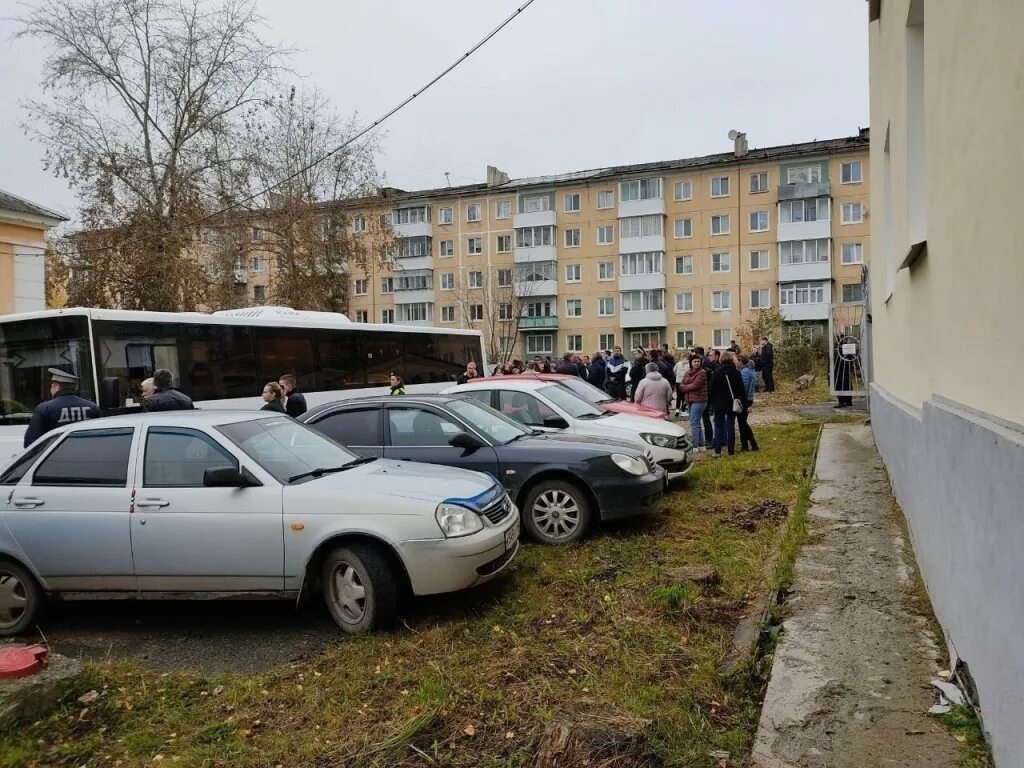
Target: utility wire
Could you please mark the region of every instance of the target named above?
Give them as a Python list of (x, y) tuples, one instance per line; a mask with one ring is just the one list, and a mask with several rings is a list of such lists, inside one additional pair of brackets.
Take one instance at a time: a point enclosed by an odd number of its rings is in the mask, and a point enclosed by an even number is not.
[[(188, 229), (229, 212), (239, 205), (249, 202), (272, 191), (278, 187), (297, 177), (333, 156), (379, 126), (441, 80), (481, 48), (528, 8), (536, 0), (527, 0), (471, 48), (419, 89), (351, 137), (321, 157), (286, 177), (262, 189), (223, 208), (195, 219), (169, 231), (173, 232)], [(79, 255), (114, 249), (139, 243), (155, 238), (158, 234), (152, 234), (129, 240), (118, 245), (100, 246), (78, 251)]]

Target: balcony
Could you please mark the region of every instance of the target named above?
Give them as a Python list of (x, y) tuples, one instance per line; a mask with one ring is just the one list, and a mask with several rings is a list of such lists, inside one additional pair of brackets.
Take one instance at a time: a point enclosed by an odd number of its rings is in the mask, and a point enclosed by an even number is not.
[(660, 327), (665, 327), (667, 323), (666, 313), (664, 309), (659, 310), (622, 310), (620, 313), (620, 323), (623, 328)]
[(650, 273), (646, 274), (635, 274), (627, 275), (623, 274), (619, 276), (618, 285), (620, 291), (661, 289), (663, 291), (666, 287), (666, 277), (664, 273)]
[(414, 222), (402, 224), (394, 223), (392, 227), (396, 237), (400, 238), (421, 237), (432, 237), (432, 224), (429, 222)]
[(824, 302), (820, 303), (786, 304), (779, 307), (784, 320), (791, 321), (816, 320), (828, 320), (831, 311), (829, 302)]
[(780, 184), (778, 190), (778, 197), (779, 201), (830, 196), (830, 183), (826, 181), (824, 182), (796, 183), (792, 184)]
[(663, 197), (658, 198), (654, 198), (624, 201), (620, 200), (618, 207), (618, 217), (627, 217), (649, 215), (665, 215), (665, 201)]
[(515, 248), (513, 252), (513, 261), (516, 263), (530, 263), (556, 261), (557, 252), (555, 246), (549, 246), (545, 245), (525, 248)]
[(408, 257), (396, 256), (395, 261), (395, 273), (397, 274), (404, 271), (421, 270), (425, 269), (429, 270), (433, 269), (433, 256), (412, 256)]
[(828, 218), (823, 220), (798, 222), (790, 223), (781, 223), (777, 224), (778, 241), (805, 240), (827, 238), (831, 238), (831, 222)]
[(519, 327), (519, 331), (526, 331), (556, 329), (558, 326), (558, 318), (554, 315), (548, 316), (528, 316), (520, 318)]
[(654, 236), (628, 237), (619, 239), (619, 253), (662, 252), (666, 251), (666, 243), (664, 235), (658, 235)]
[(520, 298), (527, 298), (547, 296), (555, 296), (558, 292), (558, 285), (556, 280), (551, 279), (549, 280), (525, 280), (521, 281), (517, 280), (514, 285), (515, 295)]
[(796, 282), (830, 280), (832, 276), (830, 260), (822, 262), (816, 262), (793, 264), (780, 264), (778, 268), (778, 282)]
[(556, 213), (554, 209), (550, 210), (524, 213), (517, 213), (513, 215), (513, 228), (517, 228), (541, 226), (554, 226), (556, 222)]
[(401, 290), (396, 287), (393, 296), (395, 305), (405, 304), (428, 303), (434, 303), (434, 290), (431, 288), (423, 289)]

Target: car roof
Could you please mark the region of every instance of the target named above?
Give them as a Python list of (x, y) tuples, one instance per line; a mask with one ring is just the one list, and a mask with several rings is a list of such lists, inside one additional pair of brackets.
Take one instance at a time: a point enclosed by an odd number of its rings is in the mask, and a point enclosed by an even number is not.
[(454, 394), (422, 393), (424, 394), (408, 394), (400, 396), (393, 396), (389, 394), (368, 395), (352, 398), (340, 399), (321, 404), (310, 409), (299, 417), (299, 421), (305, 421), (314, 416), (329, 410), (342, 406), (362, 404), (378, 404), (392, 402), (443, 405), (454, 400), (463, 400)]
[(487, 377), (480, 377), (466, 381), (467, 384), (476, 384), (490, 380), (507, 380), (534, 379), (540, 381), (557, 381), (571, 379), (580, 377), (567, 374), (530, 372), (525, 372), (521, 374), (504, 374)]
[(87, 430), (103, 428), (131, 427), (148, 424), (158, 424), (162, 426), (209, 426), (248, 420), (254, 420), (281, 417), (282, 413), (271, 411), (236, 409), (195, 409), (185, 410), (131, 413), (76, 422), (65, 427), (69, 431)]
[[(546, 386), (550, 386), (552, 382), (531, 377), (513, 376), (507, 377), (487, 377), (481, 382), (485, 384), (493, 380), (503, 388), (508, 389), (518, 389), (528, 391), (532, 391)], [(452, 394), (462, 391), (467, 391), (472, 388), (480, 388), (479, 384), (468, 384), (460, 385), (447, 391)]]

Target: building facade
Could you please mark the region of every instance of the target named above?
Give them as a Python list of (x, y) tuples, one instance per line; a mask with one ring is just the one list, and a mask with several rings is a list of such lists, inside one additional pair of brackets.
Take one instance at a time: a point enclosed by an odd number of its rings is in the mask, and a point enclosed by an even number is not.
[(0, 315), (46, 309), (45, 255), (46, 251), (45, 232), (67, 219), (63, 215), (0, 189)]
[(1024, 656), (1019, 652), (1024, 623), (1024, 401), (1015, 386), (1024, 376), (1024, 259), (1021, 254), (1024, 163), (1016, 128), (1024, 121), (1024, 49), (1020, 44), (1024, 5), (1016, 0), (964, 3), (951, 0), (873, 0), (868, 4), (871, 93), (872, 242), (876, 245), (869, 286), (874, 380), (871, 387), (872, 426), (897, 498), (906, 514), (918, 563), (955, 666), (972, 677), (997, 766), (1024, 765)]

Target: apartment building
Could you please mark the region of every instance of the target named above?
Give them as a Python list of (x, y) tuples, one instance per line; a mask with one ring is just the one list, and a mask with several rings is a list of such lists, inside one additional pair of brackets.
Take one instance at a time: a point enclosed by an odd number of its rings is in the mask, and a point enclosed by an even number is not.
[(67, 219), (62, 214), (0, 189), (0, 314), (41, 310), (46, 308), (45, 267), (45, 232)]
[[(384, 218), (397, 238), (391, 269), (352, 272), (350, 315), (356, 321), (487, 328), (497, 322), (501, 347), (520, 357), (664, 343), (679, 347), (727, 346), (742, 322), (765, 307), (778, 307), (795, 330), (823, 334), (833, 302), (861, 299), (863, 266), (869, 260), (868, 199), (868, 130), (850, 137), (749, 150), (741, 133), (732, 153), (513, 180), (491, 167), (487, 183), (418, 191), (384, 189), (372, 205), (390, 208)], [(355, 211), (351, 217), (355, 234), (367, 230), (367, 217)]]
[(874, 435), (898, 500), (906, 515), (916, 557), (955, 668), (972, 680), (997, 766), (1024, 766), (1024, 659), (1019, 648), (1024, 629), (1024, 400), (1015, 385), (1024, 378), (1024, 260), (1021, 256), (1024, 163), (1018, 130), (1024, 119), (1022, 92), (1024, 5), (1017, 0), (968, 3), (945, 0), (873, 0), (868, 4), (871, 99), (872, 240), (877, 246), (870, 279), (873, 358), (870, 400)]

